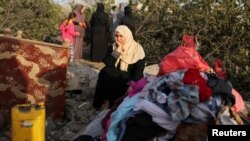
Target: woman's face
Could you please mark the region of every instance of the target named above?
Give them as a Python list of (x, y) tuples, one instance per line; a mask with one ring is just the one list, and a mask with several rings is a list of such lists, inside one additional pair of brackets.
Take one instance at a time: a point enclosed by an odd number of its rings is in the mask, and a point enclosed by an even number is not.
[(115, 40), (118, 45), (124, 45), (125, 41), (126, 41), (125, 37), (118, 32), (116, 32), (115, 35)]

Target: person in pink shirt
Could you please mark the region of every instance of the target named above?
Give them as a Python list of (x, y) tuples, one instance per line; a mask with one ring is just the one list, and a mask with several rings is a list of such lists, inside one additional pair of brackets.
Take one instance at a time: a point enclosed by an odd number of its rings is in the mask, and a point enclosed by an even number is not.
[(71, 63), (73, 62), (74, 50), (74, 36), (78, 36), (80, 34), (79, 32), (75, 32), (75, 29), (74, 22), (73, 22), (76, 16), (77, 15), (73, 12), (69, 13), (69, 14), (68, 18), (61, 23), (60, 28), (61, 33), (62, 43), (65, 44), (69, 45), (70, 49), (70, 58), (69, 62)]

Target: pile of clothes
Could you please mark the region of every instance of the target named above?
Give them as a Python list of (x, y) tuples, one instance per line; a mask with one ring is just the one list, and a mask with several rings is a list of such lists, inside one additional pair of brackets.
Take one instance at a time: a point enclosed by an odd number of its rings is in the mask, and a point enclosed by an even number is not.
[[(246, 124), (243, 119), (238, 115), (245, 109), (244, 102), (241, 96), (233, 87), (229, 81), (224, 78), (225, 74), (217, 67), (220, 67), (221, 63), (217, 66), (216, 72), (204, 61), (196, 49), (197, 41), (194, 36), (183, 35), (182, 43), (176, 50), (166, 55), (161, 61), (158, 76), (148, 75), (136, 82), (132, 82), (126, 94), (122, 97), (118, 99), (113, 107), (101, 113), (98, 118), (92, 122), (82, 135), (89, 135), (93, 137), (100, 136), (102, 141), (145, 141), (157, 137), (159, 141), (167, 141), (174, 140), (178, 127), (183, 123), (200, 125), (198, 124), (209, 124), (207, 123), (226, 125), (241, 125)], [(95, 127), (99, 126), (100, 130), (94, 133), (91, 127)]]

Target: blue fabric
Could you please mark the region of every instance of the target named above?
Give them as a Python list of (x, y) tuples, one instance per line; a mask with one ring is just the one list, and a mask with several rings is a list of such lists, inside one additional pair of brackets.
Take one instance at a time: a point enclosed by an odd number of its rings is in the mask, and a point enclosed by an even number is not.
[(194, 108), (199, 102), (199, 93), (198, 88), (197, 86), (189, 85), (185, 85), (178, 88), (172, 93), (171, 92), (167, 100), (168, 106), (170, 112), (168, 113), (172, 118), (173, 121), (179, 121), (183, 120), (188, 117), (188, 116), (191, 112), (192, 108)]
[(124, 135), (126, 128), (126, 123), (129, 118), (134, 116), (136, 114), (141, 112), (142, 111), (137, 112), (139, 111), (131, 111), (123, 118), (125, 119), (122, 119), (119, 125), (120, 128), (119, 129), (117, 137), (117, 141), (121, 141)]
[(121, 103), (117, 109), (117, 110), (112, 113), (110, 118), (111, 122), (111, 123), (108, 130), (107, 135), (107, 140), (110, 141), (117, 141), (117, 136), (119, 131), (116, 129), (120, 129), (118, 127), (121, 120), (124, 119), (129, 112), (133, 110), (134, 105), (140, 101), (139, 95), (136, 95), (132, 97), (126, 97), (122, 103)]
[(221, 108), (222, 104), (221, 97), (219, 96), (212, 96), (208, 101), (199, 103), (196, 107), (193, 108), (190, 114), (184, 121), (184, 122), (189, 123), (193, 123), (198, 124), (205, 123), (214, 119), (215, 119), (218, 112)]

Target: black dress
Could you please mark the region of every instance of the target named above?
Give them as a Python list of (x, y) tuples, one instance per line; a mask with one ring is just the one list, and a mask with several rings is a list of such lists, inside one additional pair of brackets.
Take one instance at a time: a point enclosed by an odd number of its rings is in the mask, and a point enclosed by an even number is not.
[(107, 54), (108, 47), (109, 27), (109, 20), (108, 16), (104, 11), (104, 6), (99, 4), (98, 7), (99, 5), (97, 12), (94, 13), (90, 21), (91, 29), (91, 61), (97, 62), (101, 62)]
[(97, 109), (101, 108), (102, 105), (105, 100), (109, 100), (109, 107), (113, 107), (112, 106), (115, 100), (125, 94), (127, 90), (129, 85), (128, 83), (130, 80), (137, 81), (143, 77), (143, 72), (145, 65), (145, 60), (143, 59), (139, 60), (135, 63), (128, 66), (128, 70), (127, 72), (119, 70), (119, 64), (117, 68), (115, 66), (116, 57), (115, 59), (112, 55), (108, 55), (104, 60), (105, 65), (106, 65), (100, 72), (98, 78), (94, 97), (93, 102), (93, 107)]

